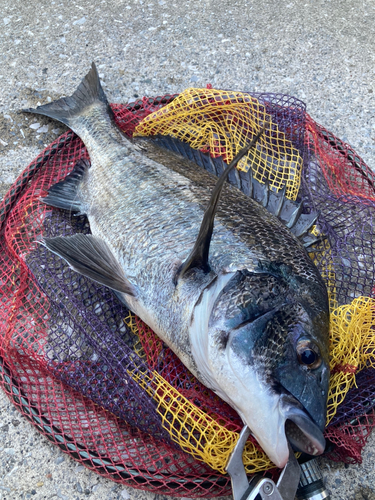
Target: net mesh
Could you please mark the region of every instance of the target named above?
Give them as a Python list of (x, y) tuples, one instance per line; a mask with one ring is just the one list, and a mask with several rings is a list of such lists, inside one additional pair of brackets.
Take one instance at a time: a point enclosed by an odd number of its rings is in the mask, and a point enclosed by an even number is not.
[(298, 146), (303, 141), (304, 123), (304, 115), (299, 108), (270, 106), (250, 94), (238, 92), (228, 92), (212, 89), (203, 89), (189, 88), (176, 97), (171, 103), (144, 118), (136, 128), (134, 136), (145, 136), (166, 135), (177, 138), (187, 143), (194, 149), (210, 153), (212, 157), (222, 157), (225, 162), (229, 164), (237, 153), (250, 142), (257, 131), (267, 123), (267, 132), (262, 135), (256, 148), (252, 150), (237, 163), (237, 169), (247, 171), (251, 163), (254, 178), (262, 182), (266, 176), (272, 189), (280, 190), (285, 184), (287, 196), (295, 201), (299, 191), (302, 166), (302, 159)]
[[(52, 144), (27, 167), (6, 195), (0, 207), (1, 235), (1, 378), (3, 387), (19, 409), (45, 435), (73, 457), (97, 472), (120, 482), (159, 493), (193, 497), (209, 497), (228, 494), (230, 490), (227, 476), (222, 475), (228, 457), (237, 441), (242, 425), (237, 413), (196, 380), (178, 359), (149, 328), (127, 310), (109, 290), (72, 271), (63, 261), (35, 242), (42, 237), (89, 232), (88, 219), (46, 206), (39, 201), (51, 185), (65, 178), (79, 159), (88, 158), (84, 144), (71, 132), (67, 132)], [(267, 179), (276, 189), (287, 183), (287, 197), (304, 201), (304, 207), (320, 213), (315, 231), (326, 236), (312, 256), (327, 284), (331, 308), (331, 379), (326, 436), (331, 443), (330, 458), (357, 463), (373, 425), (374, 385), (374, 252), (372, 239), (375, 196), (373, 174), (350, 148), (312, 120), (299, 100), (280, 94), (249, 94), (208, 89), (189, 89), (181, 95), (142, 99), (127, 106), (113, 105), (117, 124), (129, 135), (166, 135), (180, 139), (214, 157), (221, 155), (229, 162), (241, 146), (251, 138), (255, 129), (266, 120), (271, 122), (270, 130), (254, 156), (254, 175), (261, 183)], [(249, 439), (243, 456), (248, 473), (263, 470), (275, 474), (272, 465), (254, 440)]]

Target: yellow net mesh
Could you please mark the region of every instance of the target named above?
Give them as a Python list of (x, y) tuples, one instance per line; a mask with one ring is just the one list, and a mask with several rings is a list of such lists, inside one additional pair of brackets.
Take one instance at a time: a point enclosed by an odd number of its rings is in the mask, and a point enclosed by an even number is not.
[[(334, 311), (337, 306), (336, 275), (335, 277), (334, 266), (332, 256), (332, 250), (328, 239), (323, 239), (320, 247), (319, 252), (311, 253), (310, 256), (316, 266), (321, 270), (320, 272), (322, 277), (325, 282), (327, 290), (329, 303), (329, 307), (330, 311)], [(314, 236), (323, 236), (315, 225), (311, 232)], [(320, 265), (321, 263), (325, 263), (325, 265)]]
[[(238, 168), (247, 169), (250, 164), (255, 178), (262, 183), (264, 177), (269, 178), (271, 186), (277, 190), (286, 185), (288, 198), (295, 200), (299, 191), (302, 160), (298, 151), (278, 128), (259, 101), (245, 93), (191, 88), (183, 92), (168, 105), (145, 118), (137, 127), (135, 135), (169, 135), (189, 143), (192, 148), (208, 151), (214, 156), (223, 156), (228, 164), (238, 151), (256, 134), (266, 121), (270, 121), (272, 134), (262, 136), (257, 150), (244, 159)], [(327, 423), (331, 421), (348, 391), (355, 383), (355, 374), (365, 367), (374, 366), (375, 339), (373, 334), (375, 326), (375, 301), (367, 297), (356, 298), (349, 304), (338, 307), (336, 299), (336, 281), (329, 243), (325, 240), (323, 251), (310, 256), (319, 264), (320, 258), (329, 263), (322, 275), (327, 285), (331, 314), (330, 342), (331, 352), (330, 364), (332, 372), (330, 381)], [(158, 372), (153, 372), (152, 378), (133, 374), (133, 378), (155, 399), (163, 427), (169, 432), (172, 440), (176, 442), (187, 452), (210, 465), (213, 469), (224, 473), (227, 460), (239, 437), (238, 433), (229, 430), (200, 409), (175, 389)], [(247, 472), (257, 472), (270, 469), (273, 465), (264, 453), (248, 441), (243, 457)], [(161, 340), (155, 341), (155, 335), (147, 326), (142, 324), (143, 341), (138, 344), (137, 352), (140, 356), (147, 357), (147, 348), (161, 349)], [(126, 321), (136, 335), (141, 323), (130, 314)]]
[(344, 399), (348, 391), (355, 383), (355, 374), (366, 367), (375, 367), (374, 359), (375, 347), (375, 337), (374, 333), (375, 321), (375, 300), (368, 297), (360, 297), (353, 300), (351, 304), (345, 305), (338, 307), (331, 312), (331, 356), (330, 365), (331, 371), (329, 401), (327, 412), (327, 424), (331, 421), (336, 412), (339, 405)]
[(267, 130), (270, 124), (270, 133), (266, 133), (260, 138), (256, 151), (252, 150), (238, 163), (237, 168), (247, 171), (251, 164), (254, 177), (261, 182), (264, 176), (269, 177), (271, 187), (278, 191), (286, 184), (286, 196), (295, 201), (299, 192), (302, 160), (299, 152), (280, 130), (278, 126), (267, 112), (265, 106), (256, 99), (248, 94), (240, 92), (232, 92), (210, 89), (189, 88), (176, 97), (171, 103), (143, 119), (136, 128), (134, 136), (168, 135), (189, 143), (192, 148), (210, 152), (214, 157), (221, 156), (228, 163), (256, 134), (267, 123)]
[[(162, 425), (169, 433), (172, 440), (177, 443), (185, 451), (199, 460), (203, 461), (219, 472), (225, 473), (225, 465), (239, 437), (238, 433), (231, 431), (227, 429), (193, 404), (183, 396), (162, 377), (157, 372), (153, 372), (153, 379), (133, 374), (133, 378), (142, 386), (157, 403), (157, 411), (161, 418)], [(258, 451), (252, 442), (247, 441), (244, 453), (244, 464), (248, 473), (263, 470), (268, 470), (274, 466), (264, 453)]]

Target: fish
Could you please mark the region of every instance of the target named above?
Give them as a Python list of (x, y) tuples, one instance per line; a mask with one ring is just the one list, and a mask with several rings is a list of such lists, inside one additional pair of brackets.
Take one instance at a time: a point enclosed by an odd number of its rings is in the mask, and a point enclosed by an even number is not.
[[(90, 160), (79, 160), (65, 179), (52, 186), (42, 200), (45, 204), (88, 216), (91, 235), (77, 234), (67, 237), (46, 238), (40, 243), (66, 261), (72, 269), (108, 287), (169, 346), (196, 378), (234, 408), (272, 462), (278, 467), (285, 467), (289, 457), (289, 442), (294, 449), (313, 455), (323, 454), (325, 447), (324, 430), (326, 419), (329, 376), (329, 308), (326, 286), (307, 251), (315, 239), (308, 233), (317, 216), (302, 213), (302, 206), (285, 198), (285, 189), (276, 193), (247, 174), (247, 195), (226, 181), (241, 156), (257, 146), (257, 142), (267, 128), (266, 122), (253, 133), (253, 141), (240, 152), (219, 178), (196, 166), (181, 167), (172, 153), (161, 152), (150, 139), (132, 143), (114, 123), (114, 116), (101, 85), (95, 63), (71, 96), (24, 111), (44, 115), (64, 123), (81, 138), (87, 149)], [(169, 162), (162, 163), (169, 153)]]

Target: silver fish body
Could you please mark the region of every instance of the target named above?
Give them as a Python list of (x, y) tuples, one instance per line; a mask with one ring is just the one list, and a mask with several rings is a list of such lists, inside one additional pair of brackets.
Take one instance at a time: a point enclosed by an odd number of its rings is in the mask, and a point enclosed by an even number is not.
[[(192, 268), (176, 280), (178, 273), (194, 246), (204, 214), (217, 179), (203, 170), (187, 166), (182, 168), (174, 156), (167, 152), (162, 153), (146, 140), (135, 145), (123, 137), (113, 120), (94, 66), (73, 96), (29, 111), (48, 115), (66, 123), (82, 138), (90, 156), (91, 166), (85, 165), (69, 178), (75, 193), (67, 195), (66, 183), (53, 188), (45, 199), (46, 203), (64, 208), (70, 203), (72, 209), (88, 215), (93, 239), (56, 238), (45, 241), (47, 247), (67, 260), (73, 268), (115, 289), (129, 308), (154, 330), (199, 380), (235, 408), (272, 461), (283, 468), (289, 456), (287, 439), (297, 448), (312, 454), (322, 453), (324, 449), (323, 429), (325, 422), (329, 372), (328, 363), (328, 301), (325, 286), (316, 268), (298, 239), (274, 216), (258, 203), (227, 184), (223, 190), (215, 217), (215, 224), (209, 251), (209, 269)], [(95, 264), (90, 263), (90, 246), (94, 244)], [(168, 167), (149, 157), (168, 159)]]

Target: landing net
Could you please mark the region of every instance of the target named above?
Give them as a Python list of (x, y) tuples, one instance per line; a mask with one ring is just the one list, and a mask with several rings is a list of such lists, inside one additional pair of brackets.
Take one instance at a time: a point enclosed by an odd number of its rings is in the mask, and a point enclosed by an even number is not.
[[(79, 159), (88, 158), (84, 144), (71, 132), (67, 132), (48, 147), (23, 172), (6, 195), (0, 207), (1, 234), (0, 376), (3, 388), (17, 407), (42, 433), (74, 458), (98, 473), (121, 483), (163, 494), (188, 497), (213, 497), (230, 493), (228, 477), (223, 475), (226, 462), (238, 438), (242, 424), (236, 412), (196, 380), (173, 353), (151, 330), (122, 305), (111, 291), (72, 271), (61, 259), (34, 242), (40, 238), (89, 232), (88, 219), (46, 206), (38, 200), (51, 185), (65, 178)], [(300, 100), (280, 94), (252, 94), (204, 89), (189, 89), (178, 96), (145, 98), (129, 105), (113, 105), (117, 122), (127, 135), (145, 135), (178, 139), (193, 146), (191, 157), (199, 164), (209, 155), (229, 161), (265, 120), (271, 120), (271, 133), (265, 138), (251, 158), (254, 176), (262, 183), (267, 179), (275, 190), (287, 184), (287, 197), (303, 201), (306, 210), (320, 213), (315, 231), (326, 236), (312, 255), (328, 287), (331, 310), (331, 379), (326, 436), (331, 445), (327, 456), (348, 463), (360, 462), (362, 449), (374, 424), (375, 385), (374, 354), (374, 267), (373, 220), (375, 204), (374, 175), (353, 150), (311, 119)], [(244, 457), (247, 472), (266, 471), (275, 472), (272, 465), (254, 440), (249, 439)], [(237, 175), (232, 180), (240, 189), (242, 177)], [(179, 151), (178, 143), (172, 141), (170, 146)], [(245, 161), (239, 169), (247, 169)]]

